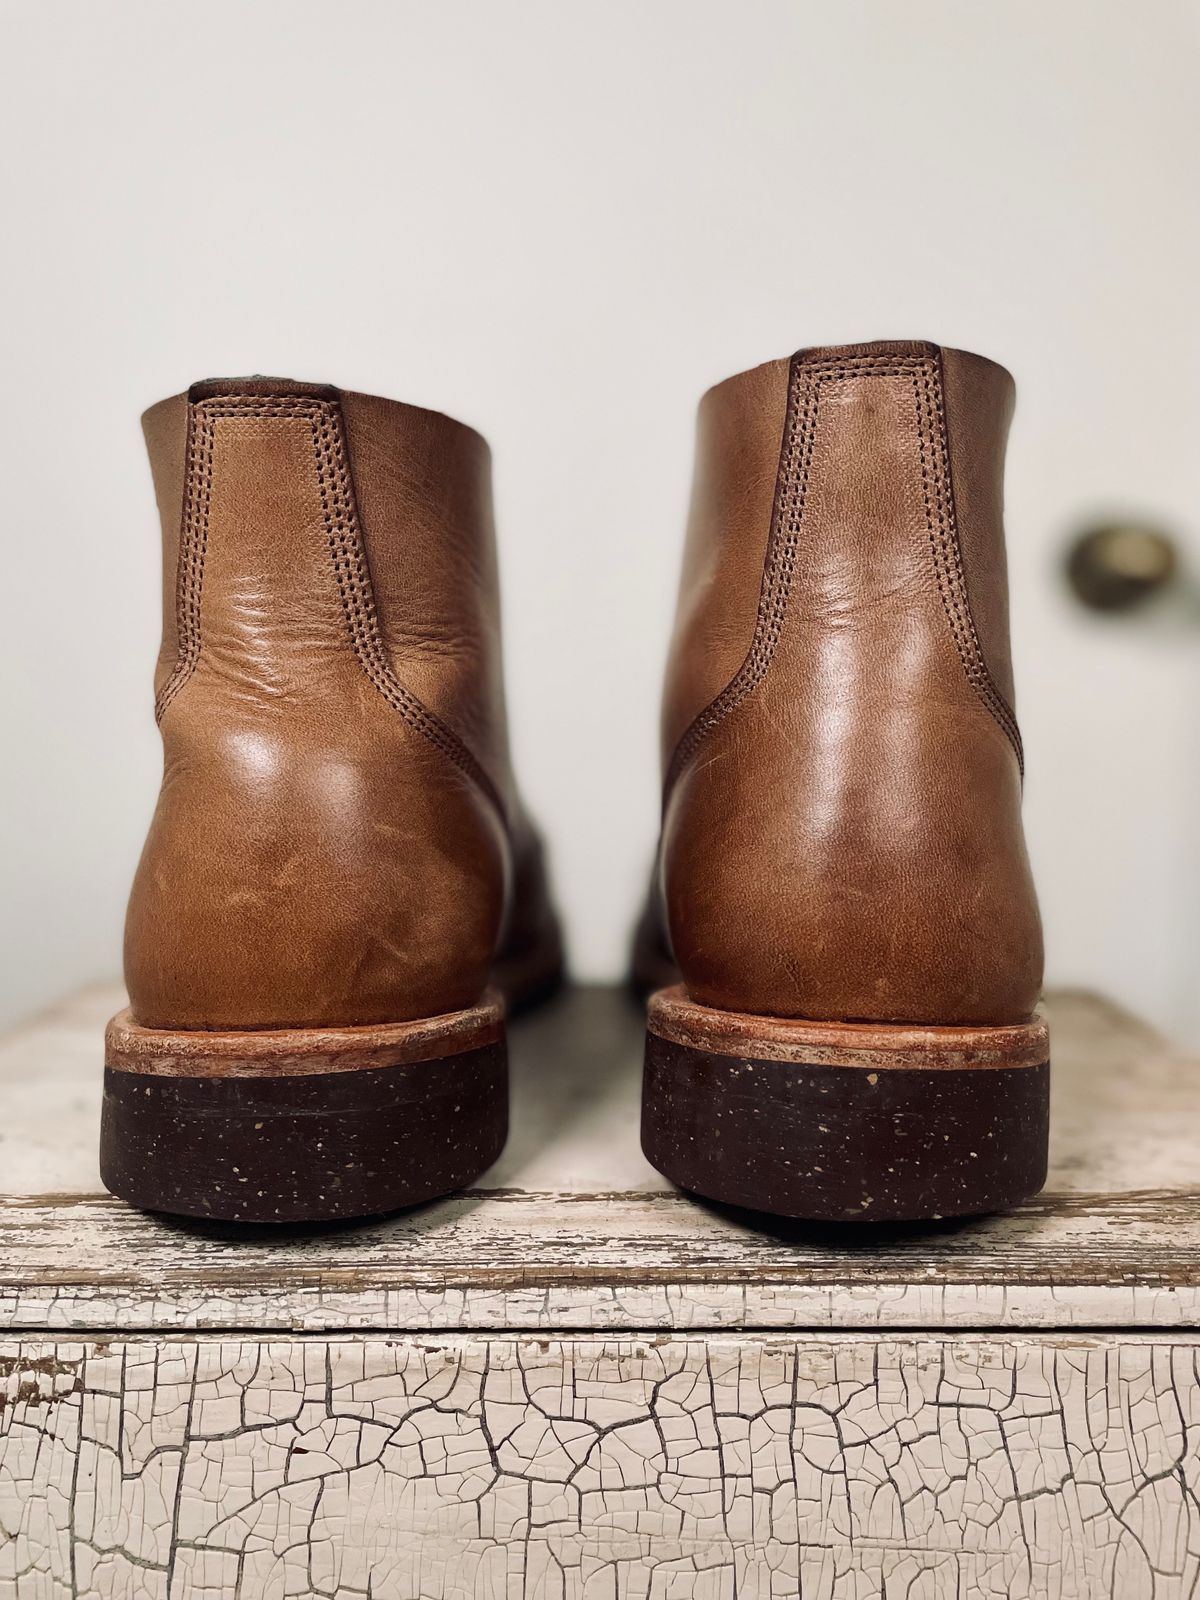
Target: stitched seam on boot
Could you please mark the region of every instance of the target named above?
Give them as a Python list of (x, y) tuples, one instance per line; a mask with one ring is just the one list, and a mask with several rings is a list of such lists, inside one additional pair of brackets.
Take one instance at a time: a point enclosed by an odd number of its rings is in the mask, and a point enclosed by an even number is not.
[(331, 565), (352, 647), (363, 672), (385, 701), (416, 731), (437, 748), (478, 787), (503, 817), (503, 804), (493, 782), (473, 753), (445, 723), (397, 679), (381, 633), (349, 469), (339, 409), (333, 403), (303, 399), (226, 397), (215, 401), (197, 401), (192, 408), (195, 418), (180, 560), (179, 602), (180, 657), (156, 707), (159, 718), (193, 672), (199, 659), (201, 602), (212, 484), (212, 462), (216, 420), (249, 416), (308, 421)]
[(330, 465), (333, 484), (332, 509), (326, 504), (325, 477), (318, 454), (318, 469), (332, 561), (355, 651), (364, 671), (381, 695), (402, 717), (453, 762), (478, 786), (503, 817), (504, 807), (492, 780), (463, 741), (397, 679), (382, 636), (350, 474), (339, 408), (322, 403), (313, 418), (314, 436)]
[(937, 516), (931, 499), (919, 382), (930, 391), (934, 357), (863, 356), (806, 363), (799, 353), (792, 358), (776, 492), (754, 634), (748, 654), (730, 683), (693, 719), (677, 745), (664, 782), (664, 800), (701, 744), (764, 680), (777, 648), (789, 603), (811, 467), (822, 388), (825, 383), (857, 377), (906, 377), (912, 382), (917, 403), (918, 439), (927, 525), (940, 599), (967, 680), (1010, 741), (1023, 772), (1023, 752), (1014, 716), (995, 685), (985, 661), (970, 611), (951, 494), (943, 411), (939, 400), (927, 402), (937, 418), (934, 489), (937, 499)]
[(751, 647), (741, 667), (723, 691), (697, 715), (678, 743), (665, 780), (664, 791), (669, 793), (680, 772), (704, 740), (764, 678), (780, 636), (788, 599), (811, 461), (820, 383), (804, 384), (796, 356), (790, 367), (787, 405), (766, 559)]
[(176, 576), (177, 659), (174, 668), (156, 699), (155, 716), (159, 722), (167, 708), (194, 671), (200, 652), (200, 610), (211, 498), (213, 447), (216, 431), (209, 414), (200, 415), (196, 406), (189, 406), (186, 486)]
[(972, 615), (958, 535), (940, 384), (931, 358), (912, 379), (918, 426), (918, 444), (928, 531), (940, 595), (965, 675), (984, 705), (1012, 744), (1022, 775), (1024, 771), (1023, 745), (1014, 713), (996, 685), (988, 668)]

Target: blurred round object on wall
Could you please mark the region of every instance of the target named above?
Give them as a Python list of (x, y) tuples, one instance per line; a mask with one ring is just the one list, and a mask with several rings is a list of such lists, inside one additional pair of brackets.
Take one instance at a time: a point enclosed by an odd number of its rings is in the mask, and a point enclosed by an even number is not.
[(1132, 610), (1170, 585), (1178, 570), (1178, 555), (1173, 541), (1161, 530), (1149, 524), (1125, 521), (1098, 525), (1078, 535), (1067, 551), (1065, 566), (1067, 581), (1076, 596), (1087, 608), (1105, 613)]

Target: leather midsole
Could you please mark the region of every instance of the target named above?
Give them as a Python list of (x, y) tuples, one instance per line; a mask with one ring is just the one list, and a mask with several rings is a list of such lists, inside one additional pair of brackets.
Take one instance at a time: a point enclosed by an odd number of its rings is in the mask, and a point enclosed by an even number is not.
[(648, 1028), (655, 1036), (689, 1048), (732, 1057), (873, 1069), (996, 1069), (1043, 1065), (1049, 1058), (1048, 1029), (1041, 1012), (1025, 1023), (993, 1026), (925, 1026), (910, 1024), (823, 1022), (729, 1012), (696, 1004), (681, 985), (653, 994), (648, 1006)]
[(112, 1019), (105, 1034), (105, 1065), (112, 1070), (172, 1077), (255, 1077), (301, 1075), (362, 1070), (440, 1059), (492, 1044), (503, 1038), (505, 1010), (500, 993), (489, 989), (478, 1006), (438, 1016), (391, 1024), (319, 1028), (231, 1031), (145, 1029), (134, 1022), (128, 1008)]

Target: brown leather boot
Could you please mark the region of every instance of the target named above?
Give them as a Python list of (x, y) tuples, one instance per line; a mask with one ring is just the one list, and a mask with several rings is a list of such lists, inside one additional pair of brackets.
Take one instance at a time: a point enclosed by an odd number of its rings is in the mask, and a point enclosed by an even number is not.
[(1003, 455), (1014, 390), (1008, 373), (984, 358), (916, 341), (806, 350), (721, 383), (701, 403), (695, 485), (663, 714), (665, 797), (658, 886), (637, 937), (637, 970), (647, 984), (676, 964), (683, 983), (652, 998), (644, 1085), (643, 1146), (652, 1163), (683, 1187), (734, 1204), (815, 1220), (924, 1218), (994, 1210), (1035, 1193), (1045, 1180), (1049, 1075), (1045, 1027), (1035, 1014), (1042, 977), (1042, 937), (1020, 820), (1022, 747), (1013, 711), (1002, 512)]
[(143, 418), (165, 538), (164, 633), (155, 684), (165, 754), (164, 780), (128, 908), (125, 961), (130, 1005), (108, 1028), (101, 1159), (106, 1186), (140, 1206), (190, 1215), (272, 1221), (364, 1215), (423, 1200), (466, 1183), (495, 1159), (506, 1137), (507, 1087), (502, 986), (517, 1003), (554, 987), (562, 967), (538, 840), (516, 795), (506, 741), (488, 446), (474, 431), (440, 414), (381, 399), (283, 379), (207, 381), (154, 407)]

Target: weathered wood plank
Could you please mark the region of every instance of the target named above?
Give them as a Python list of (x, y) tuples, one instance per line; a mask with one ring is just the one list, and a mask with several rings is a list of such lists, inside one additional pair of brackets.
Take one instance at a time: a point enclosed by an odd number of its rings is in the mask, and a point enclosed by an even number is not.
[(99, 1026), (113, 994), (86, 996), (0, 1050), (0, 1102), (17, 1107), (0, 1146), (4, 1186), (16, 1191), (0, 1204), (0, 1326), (15, 1329), (230, 1329), (677, 1328), (1200, 1327), (1200, 1082), (1196, 1068), (1135, 1021), (1088, 996), (1061, 996), (1051, 1002), (1056, 1104), (1050, 1191), (1012, 1216), (920, 1229), (808, 1228), (775, 1224), (699, 1204), (667, 1188), (636, 1149), (639, 1016), (619, 995), (586, 990), (514, 1030), (514, 1136), (508, 1152), (478, 1190), (383, 1221), (319, 1231), (233, 1229), (149, 1219), (102, 1195), (93, 1174)]
[(1200, 1206), (1195, 1195), (1168, 1191), (1120, 1196), (1046, 1195), (1011, 1218), (995, 1218), (940, 1231), (882, 1232), (854, 1242), (802, 1230), (769, 1233), (673, 1194), (570, 1195), (511, 1191), (454, 1198), (418, 1213), (328, 1235), (248, 1240), (217, 1229), (153, 1227), (118, 1203), (97, 1198), (12, 1204), (0, 1219), (0, 1326), (14, 1328), (242, 1328), (351, 1329), (703, 1327), (1187, 1327), (1200, 1325)]
[(264, 1595), (395, 1596), (403, 1600), (836, 1600), (1101, 1600), (1185, 1600), (1200, 1585), (1200, 1348), (1193, 1338), (1140, 1342), (1112, 1336), (1023, 1338), (685, 1337), (635, 1334), (620, 1339), (454, 1338), (243, 1341), (210, 1338), (19, 1344), (0, 1367), (0, 1592), (15, 1599), (260, 1600)]

